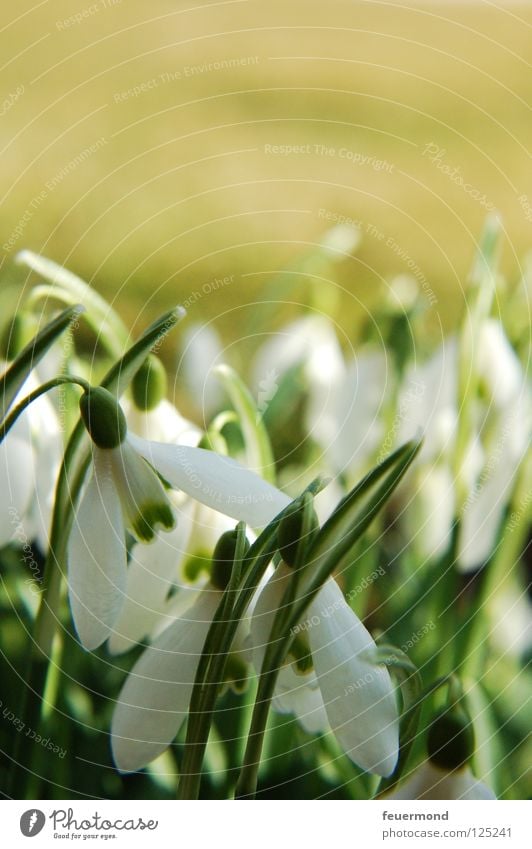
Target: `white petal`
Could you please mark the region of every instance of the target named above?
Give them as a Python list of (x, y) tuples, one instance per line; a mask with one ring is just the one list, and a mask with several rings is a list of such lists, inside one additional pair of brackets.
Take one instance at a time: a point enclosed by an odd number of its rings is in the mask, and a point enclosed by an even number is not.
[(219, 363), (223, 348), (221, 340), (213, 325), (196, 323), (189, 326), (185, 331), (183, 339), (183, 351), (179, 366), (179, 374), (183, 377), (191, 398), (195, 402), (199, 399), (198, 406), (203, 420), (209, 421), (213, 413), (219, 410), (223, 397), (223, 391), (213, 372), (215, 367)]
[[(309, 733), (315, 733), (328, 729), (328, 722), (316, 676), (313, 670), (305, 675), (297, 674), (294, 670), (292, 664), (286, 664), (280, 671), (272, 704), (279, 713), (294, 714)], [(290, 577), (291, 570), (282, 562), (271, 578), (265, 585), (256, 602), (251, 620), (251, 639), (253, 651), (253, 663), (257, 672), (260, 673), (269, 639), (273, 621)]]
[(128, 426), (133, 432), (145, 439), (196, 446), (201, 438), (201, 431), (191, 422), (184, 418), (168, 400), (164, 399), (153, 410), (145, 411), (139, 410), (133, 403), (123, 404)]
[(490, 445), (486, 447), (486, 461), (472, 485), (462, 514), (459, 540), (458, 565), (465, 572), (478, 567), (487, 561), (494, 549), (506, 507), (511, 497), (521, 461), (525, 458), (529, 443), (529, 427), (530, 421), (526, 411), (525, 399), (521, 399), (518, 403), (510, 406), (507, 415), (501, 416)]
[(461, 800), (490, 800), (497, 799), (491, 788), (479, 780), (475, 778), (469, 768), (464, 768), (454, 775), (454, 798)]
[[(385, 355), (379, 351), (368, 351), (362, 353), (350, 362), (343, 378), (337, 385), (331, 396), (329, 418), (331, 422), (328, 441), (324, 443), (334, 468), (339, 472), (344, 471), (353, 474), (365, 468), (368, 460), (382, 443), (384, 430), (383, 423), (383, 409), (390, 392), (390, 367)], [(309, 428), (313, 427), (309, 420)], [(326, 410), (324, 416), (327, 421)]]
[(221, 594), (209, 588), (203, 591), (195, 604), (185, 614), (166, 629), (151, 647), (145, 650), (129, 674), (120, 694), (114, 713), (111, 730), (113, 755), (118, 769), (123, 772), (132, 772), (140, 769), (164, 751), (174, 739), (187, 715), (195, 677), (205, 640)]
[(289, 497), (231, 458), (221, 456), (211, 451), (185, 446), (176, 446), (153, 442), (148, 442), (130, 434), (127, 439), (136, 449), (173, 487), (180, 489), (207, 506), (257, 528), (265, 526), (290, 503)]
[(456, 337), (451, 337), (444, 342), (426, 363), (413, 366), (407, 370), (398, 399), (397, 445), (415, 437), (421, 428), (424, 435), (424, 442), (419, 455), (419, 461), (424, 461), (440, 456), (442, 451), (448, 451), (454, 444), (457, 416), (456, 402), (457, 394), (458, 353)]
[(108, 642), (109, 651), (113, 654), (118, 654), (127, 650), (133, 645), (150, 636), (165, 608), (166, 600), (170, 590), (177, 581), (181, 564), (186, 554), (192, 526), (192, 504), (188, 502), (179, 510), (177, 528), (169, 533), (159, 534), (151, 545), (140, 543), (133, 546), (127, 573), (126, 597), (120, 613), (115, 623)]
[(0, 512), (0, 548), (14, 539), (23, 545), (31, 539), (24, 522), (34, 489), (34, 455), (32, 447), (29, 442), (14, 435), (10, 432), (0, 445), (0, 491), (2, 495), (2, 508)]
[(340, 261), (345, 258), (345, 255), (354, 252), (360, 243), (362, 237), (360, 231), (356, 226), (352, 226), (348, 224), (337, 224), (328, 230), (324, 235), (321, 242), (327, 253), (332, 261)]
[(329, 579), (309, 608), (310, 626), (308, 632), (314, 665), (331, 727), (345, 753), (364, 770), (387, 776), (394, 770), (398, 755), (398, 730), (399, 720), (393, 684), (387, 670), (372, 663), (364, 654), (376, 648), (372, 637), (347, 604), (339, 588), (333, 579)]
[(329, 729), (329, 723), (315, 671), (302, 675), (295, 673), (292, 664), (283, 667), (280, 671), (272, 704), (276, 711), (283, 714), (293, 714), (309, 734), (316, 734)]
[(60, 432), (42, 429), (40, 433), (35, 435), (33, 442), (35, 458), (35, 496), (32, 502), (30, 514), (35, 537), (38, 541), (42, 551), (47, 551), (49, 542), (49, 534), (55, 498), (55, 491), (64, 449), (63, 438)]
[(405, 516), (408, 536), (421, 558), (435, 559), (443, 555), (449, 548), (455, 511), (455, 493), (454, 478), (447, 464), (430, 464), (415, 470), (409, 482), (410, 487), (415, 487), (415, 491), (405, 510)]
[(112, 479), (110, 458), (102, 451), (94, 448), (94, 470), (76, 513), (68, 545), (68, 582), (70, 603), (75, 626), (82, 645), (89, 650), (95, 649), (107, 638), (122, 606), (126, 584), (126, 560), (125, 533), (120, 502)]
[(523, 388), (524, 376), (520, 361), (505, 334), (502, 324), (495, 319), (488, 319), (483, 323), (479, 339), (478, 358), (478, 369), (491, 398), (496, 406), (502, 409), (519, 395)]
[[(197, 556), (210, 558), (219, 539), (225, 532), (235, 530), (235, 521), (229, 517), (192, 499), (187, 498), (188, 504), (193, 506), (192, 523), (192, 530), (188, 545), (188, 552), (191, 557)], [(186, 579), (188, 575), (182, 574), (182, 578)], [(251, 539), (251, 534), (247, 533), (248, 539)]]
[(172, 530), (175, 526), (175, 516), (168, 496), (158, 476), (126, 439), (121, 445), (109, 452), (112, 463), (112, 474), (120, 499), (127, 525), (139, 540), (146, 542), (153, 540), (157, 529)]

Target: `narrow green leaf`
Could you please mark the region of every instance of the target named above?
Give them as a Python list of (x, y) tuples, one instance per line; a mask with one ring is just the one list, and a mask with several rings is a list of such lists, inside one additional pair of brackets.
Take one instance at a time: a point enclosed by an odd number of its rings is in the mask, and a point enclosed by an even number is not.
[[(299, 550), (297, 568), (281, 602), (274, 621), (260, 676), (245, 760), (237, 790), (239, 796), (247, 798), (253, 797), (255, 790), (266, 720), (279, 672), (294, 639), (295, 627), (303, 619), (306, 609), (345, 554), (352, 549), (393, 492), (419, 450), (420, 443), (407, 443), (382, 464), (371, 471), (340, 503), (332, 515), (305, 550)], [(384, 482), (375, 490), (376, 484), (384, 477)], [(306, 510), (306, 522), (308, 526), (309, 514)]]
[[(198, 799), (202, 766), (213, 717), (213, 708), (224, 680), (225, 666), (230, 649), (229, 645), (223, 653), (219, 648), (223, 643), (223, 635), (232, 617), (236, 590), (239, 582), (246, 550), (246, 523), (240, 522), (236, 527), (237, 539), (230, 580), (219, 603), (205, 642), (196, 674), (195, 682), (201, 682), (201, 686), (194, 686), (191, 699), (185, 751), (178, 791), (178, 799)], [(215, 676), (209, 674), (214, 658), (218, 661)]]
[(274, 618), (260, 675), (242, 767), (237, 785), (235, 798), (253, 798), (255, 794), (268, 716), (279, 671), (284, 660), (286, 643), (283, 637), (286, 631), (285, 622), (290, 616), (291, 606), (294, 602), (302, 570), (307, 560), (307, 550), (311, 545), (311, 531), (314, 508), (312, 495), (306, 491), (302, 497), (303, 520), (301, 530), (301, 538), (292, 575)]
[(26, 346), (8, 368), (0, 379), (0, 421), (3, 421), (16, 396), (31, 372), (56, 340), (73, 321), (74, 323), (85, 308), (79, 304), (65, 310), (53, 320), (46, 325)]
[(306, 607), (330, 575), (358, 541), (393, 493), (416, 456), (421, 446), (421, 441), (407, 443), (396, 451), (380, 465), (371, 470), (353, 490), (344, 498), (316, 536), (308, 554), (309, 560), (301, 584), (301, 597), (297, 612), (301, 616)]
[(49, 282), (50, 286), (35, 287), (31, 297), (53, 297), (65, 303), (83, 302), (87, 309), (85, 319), (97, 337), (112, 355), (119, 356), (127, 344), (129, 337), (127, 328), (111, 305), (86, 282), (64, 267), (47, 258), (28, 250), (23, 250), (14, 258), (17, 263), (30, 269)]
[(215, 370), (216, 374), (220, 377), (238, 413), (246, 445), (248, 465), (267, 480), (273, 483), (275, 479), (275, 464), (267, 431), (261, 415), (250, 392), (236, 372), (230, 367), (226, 365), (220, 365)]

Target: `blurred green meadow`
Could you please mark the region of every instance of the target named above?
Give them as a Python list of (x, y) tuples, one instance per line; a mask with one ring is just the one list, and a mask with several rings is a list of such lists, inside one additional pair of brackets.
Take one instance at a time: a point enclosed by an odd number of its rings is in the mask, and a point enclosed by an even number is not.
[[(333, 283), (321, 280), (318, 288), (341, 294), (336, 316), (350, 336), (358, 319), (380, 299), (392, 275), (411, 272), (437, 295), (434, 325), (449, 325), (461, 310), (468, 269), (487, 211), (499, 210), (507, 233), (503, 269), (515, 280), (531, 240), (532, 194), (530, 167), (530, 77), (532, 9), (524, 4), (497, 9), (487, 3), (418, 3), (407, 9), (396, 3), (232, 0), (210, 3), (120, 0), (25, 2), (2, 8), (1, 207), (2, 280), (21, 283), (11, 259), (23, 246), (45, 254), (83, 276), (115, 304), (126, 320), (143, 326), (164, 308), (188, 298), (190, 321), (213, 319), (226, 341), (237, 323), (245, 337), (248, 312), (232, 314), (231, 310), (272, 297), (268, 285), (275, 271), (293, 269), (274, 296), (285, 302), (307, 300), (309, 281), (297, 270), (300, 259), (333, 223), (344, 218), (357, 223), (363, 237), (354, 256), (343, 262)], [(202, 286), (215, 278), (231, 280), (223, 286)]]

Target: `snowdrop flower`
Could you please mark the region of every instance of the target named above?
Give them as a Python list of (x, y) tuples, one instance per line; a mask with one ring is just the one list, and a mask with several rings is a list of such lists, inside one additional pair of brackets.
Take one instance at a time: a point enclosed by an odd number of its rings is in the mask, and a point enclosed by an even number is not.
[[(229, 569), (232, 565), (237, 533), (233, 530), (220, 538), (213, 555), (210, 580), (197, 594), (194, 603), (170, 624), (143, 653), (128, 675), (118, 698), (113, 717), (111, 731), (112, 752), (117, 768), (122, 772), (132, 772), (140, 769), (163, 752), (175, 738), (187, 716), (195, 678), (207, 634), (229, 578)], [(243, 641), (238, 634), (234, 642)]]
[(419, 464), (441, 459), (452, 451), (458, 419), (457, 403), (458, 387), (458, 350), (456, 336), (444, 341), (427, 361), (420, 364), (413, 364), (407, 369), (398, 397), (398, 408), (400, 412), (397, 440), (399, 444), (409, 439), (421, 429), (424, 434), (424, 440), (419, 456)]
[(80, 398), (80, 408), (83, 421), (93, 443), (90, 475), (75, 515), (68, 545), (68, 578), (70, 603), (78, 637), (86, 649), (94, 649), (107, 639), (123, 605), (127, 579), (125, 535), (128, 528), (139, 541), (150, 542), (158, 529), (171, 530), (175, 525), (174, 510), (161, 479), (206, 505), (254, 527), (263, 527), (290, 502), (288, 497), (233, 460), (203, 449), (148, 441), (128, 432), (125, 416), (114, 398), (103, 388), (93, 388)]
[(333, 261), (340, 261), (347, 255), (352, 253), (359, 247), (361, 240), (361, 235), (360, 231), (357, 227), (346, 224), (338, 224), (326, 231), (322, 239), (321, 243), (329, 259)]
[[(211, 509), (184, 495), (171, 492), (169, 497), (177, 517), (176, 529), (166, 533), (158, 533), (152, 544), (135, 543), (132, 547), (127, 572), (125, 598), (107, 643), (109, 651), (113, 654), (120, 654), (143, 640), (157, 635), (185, 609), (190, 606), (192, 599), (196, 597), (198, 589), (206, 583), (205, 572), (216, 544), (222, 534), (234, 528), (234, 521), (227, 516)], [(248, 535), (253, 539), (251, 530)]]
[(279, 383), (280, 379), (292, 369), (301, 366), (308, 390), (308, 401), (306, 415), (306, 425), (308, 433), (321, 445), (328, 446), (336, 431), (338, 421), (330, 414), (334, 411), (331, 405), (337, 385), (343, 378), (345, 371), (343, 355), (331, 322), (324, 315), (310, 314), (289, 324), (274, 334), (273, 338), (260, 347), (253, 366), (253, 379), (260, 395), (262, 385), (273, 383), (272, 376)]
[[(223, 533), (233, 529), (234, 521), (227, 516), (204, 505), (183, 493), (169, 492), (168, 495), (177, 518), (177, 527), (169, 532), (157, 534), (152, 544), (148, 546), (137, 542), (132, 547), (127, 572), (125, 599), (108, 641), (108, 649), (113, 654), (122, 653), (144, 639), (158, 634), (179, 614), (191, 604), (191, 594), (195, 597), (198, 584), (205, 584), (205, 571), (210, 562), (212, 552)], [(151, 354), (132, 382), (132, 401), (125, 411), (128, 424), (134, 432), (146, 439), (197, 446), (203, 434), (195, 425), (183, 418), (174, 406), (166, 400), (166, 375), (162, 363)]]
[(458, 555), (460, 566), (465, 572), (485, 563), (493, 550), (506, 507), (511, 497), (518, 469), (529, 448), (532, 425), (532, 397), (520, 361), (508, 342), (500, 322), (490, 319), (484, 323), (480, 337), (478, 362), (484, 401), (480, 425), (485, 459), (471, 486), (469, 496), (463, 508)]
[[(62, 456), (63, 443), (60, 422), (49, 398), (41, 396), (25, 410), (0, 445), (0, 490), (9, 506), (0, 512), (0, 548), (13, 541), (24, 543), (35, 539), (44, 553), (47, 549), (49, 528), (53, 507), (53, 494)], [(15, 399), (14, 406), (39, 385), (33, 374), (29, 376)], [(7, 367), (7, 363), (0, 363), (0, 372)]]
[[(456, 512), (455, 483), (452, 467), (452, 460), (458, 421), (458, 349), (456, 337), (452, 337), (442, 344), (427, 362), (408, 368), (398, 397), (399, 423), (397, 438), (399, 444), (420, 431), (424, 434), (424, 441), (411, 477), (402, 484), (400, 489), (405, 506), (403, 517), (408, 534), (419, 557), (428, 560), (441, 556), (449, 547)], [(462, 471), (471, 487), (483, 464), (483, 451), (476, 440), (469, 448), (467, 467)]]
[(385, 436), (383, 420), (384, 405), (390, 391), (389, 365), (384, 351), (364, 349), (346, 365), (342, 379), (338, 381), (331, 391), (329, 403), (329, 419), (335, 423), (334, 430), (331, 426), (328, 441), (321, 443), (325, 448), (330, 467), (336, 473), (347, 474), (351, 481), (364, 472), (375, 455)]
[(483, 800), (496, 798), (493, 792), (487, 785), (475, 778), (468, 764), (474, 752), (474, 737), (473, 728), (470, 720), (459, 706), (454, 705), (441, 710), (433, 719), (428, 730), (427, 743), (428, 760), (422, 763), (401, 786), (387, 797), (391, 799), (412, 800), (416, 799), (431, 800)]
[(182, 416), (175, 406), (166, 398), (167, 384), (166, 372), (160, 360), (155, 355), (150, 355), (133, 379), (131, 386), (132, 399), (123, 406), (128, 426), (136, 435), (151, 441), (178, 443), (184, 445), (197, 446), (203, 434), (198, 427)]
[[(386, 668), (374, 663), (370, 656), (377, 647), (370, 634), (349, 606), (334, 579), (329, 578), (308, 608), (306, 620), (294, 628), (295, 637), (290, 654), (280, 672), (273, 707), (283, 713), (294, 713), (309, 732), (317, 732), (330, 726), (344, 752), (364, 770), (386, 776), (391, 774), (397, 762), (399, 734), (399, 718), (393, 683)], [(251, 632), (254, 665), (259, 673), (262, 666), (275, 615), (281, 604), (291, 576), (291, 567), (282, 561), (258, 598), (252, 617)], [(290, 550), (285, 546), (282, 552), (285, 560), (292, 560)]]
[(477, 568), (488, 559), (493, 549), (506, 505), (510, 497), (517, 470), (529, 444), (532, 409), (529, 392), (521, 366), (505, 335), (501, 323), (492, 318), (483, 322), (480, 332), (476, 364), (481, 393), (473, 402), (474, 428), (459, 472), (468, 495), (464, 504), (456, 505), (456, 484), (453, 471), (455, 442), (458, 425), (458, 345), (456, 337), (446, 340), (426, 364), (408, 369), (398, 402), (401, 422), (398, 432), (398, 443), (409, 439), (421, 427), (425, 437), (414, 474), (401, 486), (405, 503), (405, 519), (420, 557), (429, 558), (441, 556), (450, 543), (453, 522), (458, 510), (460, 519), (457, 563), (462, 572)]
[(179, 371), (192, 399), (201, 398), (201, 411), (206, 422), (219, 410), (223, 398), (223, 391), (214, 373), (215, 366), (219, 363), (223, 350), (222, 342), (216, 330), (212, 324), (203, 324), (197, 323), (189, 326), (184, 333), (182, 358), (179, 364)]

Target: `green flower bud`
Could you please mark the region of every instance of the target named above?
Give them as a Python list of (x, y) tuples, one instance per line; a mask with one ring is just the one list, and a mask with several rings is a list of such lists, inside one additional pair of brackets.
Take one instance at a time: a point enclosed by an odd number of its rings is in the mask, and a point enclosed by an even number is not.
[(110, 392), (101, 387), (91, 387), (89, 391), (85, 392), (81, 397), (79, 402), (81, 417), (92, 440), (100, 449), (114, 449), (124, 442), (127, 432), (127, 426), (125, 417), (120, 405)]
[(149, 355), (134, 377), (131, 385), (133, 400), (136, 407), (140, 410), (147, 411), (155, 409), (160, 402), (166, 397), (167, 383), (167, 378), (165, 369), (160, 359), (153, 355)]
[[(230, 580), (232, 568), (234, 562), (238, 536), (237, 529), (223, 533), (217, 543), (212, 557), (211, 572), (211, 583), (219, 590), (225, 590)], [(244, 550), (244, 555), (249, 548), (249, 543), (246, 538)]]
[(428, 731), (427, 740), (427, 750), (429, 758), (434, 764), (448, 771), (458, 769), (467, 763), (473, 755), (475, 746), (473, 726), (469, 718), (460, 707), (447, 707), (440, 711), (432, 721)]
[[(304, 508), (301, 500), (296, 500), (289, 508), (285, 516), (280, 523), (278, 531), (278, 547), (284, 561), (287, 565), (294, 567), (297, 560), (297, 554), (303, 531), (303, 524)], [(319, 522), (316, 514), (313, 508), (309, 532), (306, 542), (309, 542), (319, 528)]]
[(7, 361), (11, 361), (15, 359), (36, 334), (38, 331), (38, 323), (33, 315), (27, 312), (21, 311), (14, 316), (5, 329), (0, 342), (0, 356)]

